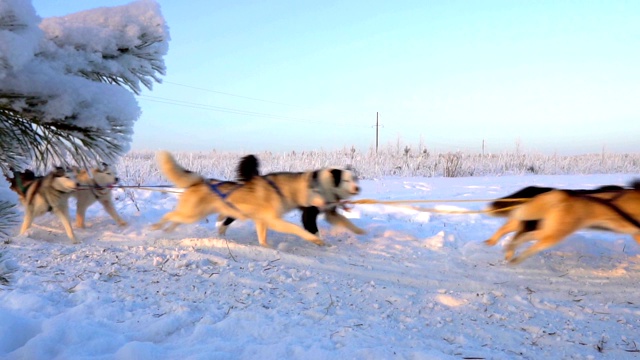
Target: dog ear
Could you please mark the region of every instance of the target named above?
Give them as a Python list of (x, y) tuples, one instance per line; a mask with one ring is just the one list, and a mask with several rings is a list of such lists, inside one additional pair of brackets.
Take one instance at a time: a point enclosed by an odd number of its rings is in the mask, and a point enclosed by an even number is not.
[(338, 187), (341, 181), (343, 171), (340, 169), (335, 169), (335, 168), (330, 171), (333, 177), (334, 185), (336, 187)]
[(101, 171), (107, 171), (109, 167), (109, 164), (108, 164), (104, 162), (102, 162), (101, 165), (102, 166)]
[(345, 167), (345, 170), (350, 172), (353, 181), (358, 181), (359, 179), (359, 174), (357, 170), (354, 166), (350, 164)]

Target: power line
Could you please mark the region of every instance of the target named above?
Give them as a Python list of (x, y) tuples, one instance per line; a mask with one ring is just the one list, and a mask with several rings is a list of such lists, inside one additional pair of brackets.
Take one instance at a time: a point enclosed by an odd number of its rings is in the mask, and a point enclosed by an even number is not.
[(209, 92), (219, 94), (240, 98), (269, 103), (288, 106), (303, 108), (302, 106), (285, 103), (268, 100), (261, 99), (257, 98), (234, 94), (204, 88), (188, 85), (167, 81), (162, 82), (165, 83), (188, 88)]
[(185, 107), (233, 114), (266, 118), (304, 123), (309, 123), (342, 127), (365, 127), (363, 126), (351, 125), (340, 123), (329, 123), (324, 121), (282, 116), (278, 115), (243, 110), (216, 106), (185, 101), (145, 95), (138, 96), (143, 100), (160, 103)]

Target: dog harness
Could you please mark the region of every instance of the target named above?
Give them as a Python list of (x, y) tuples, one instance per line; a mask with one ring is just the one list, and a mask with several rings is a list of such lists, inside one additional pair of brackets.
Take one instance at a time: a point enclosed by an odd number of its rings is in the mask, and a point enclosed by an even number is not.
[(26, 174), (26, 171), (25, 173), (21, 173), (17, 171), (13, 170), (13, 177), (15, 180), (15, 184), (17, 189), (19, 193), (19, 195), (26, 196), (26, 194), (29, 188), (39, 177), (35, 177), (29, 181), (26, 185), (23, 183), (21, 174)]
[(225, 193), (220, 190), (219, 186), (223, 184), (229, 184), (233, 182), (224, 182), (226, 181), (215, 183), (215, 184), (207, 180), (207, 184), (214, 193), (219, 196), (222, 201), (229, 207), (241, 213), (242, 213), (233, 203), (227, 200), (227, 197), (233, 193), (236, 190), (244, 185), (236, 182), (236, 186)]
[(640, 222), (624, 211), (617, 206), (612, 203), (624, 194), (621, 190), (620, 192), (610, 199), (603, 199), (596, 197), (588, 195), (577, 195), (606, 206), (612, 210), (621, 217), (640, 230)]
[(96, 200), (99, 200), (100, 196), (105, 194), (100, 192), (103, 190), (108, 190), (113, 185), (101, 186), (97, 183), (94, 178), (93, 180), (93, 185), (88, 187), (90, 188), (89, 189)]
[(283, 194), (277, 185), (271, 180), (267, 177), (263, 177), (263, 178), (277, 193), (281, 198), (285, 198)]

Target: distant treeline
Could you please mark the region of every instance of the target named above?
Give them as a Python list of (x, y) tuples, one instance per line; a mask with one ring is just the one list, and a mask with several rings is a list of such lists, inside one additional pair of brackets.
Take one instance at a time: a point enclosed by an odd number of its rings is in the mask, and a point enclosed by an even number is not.
[[(544, 175), (579, 174), (605, 174), (622, 173), (627, 174), (640, 173), (640, 154), (612, 154), (557, 155), (529, 154), (516, 152), (482, 154), (461, 152), (448, 152), (444, 153), (432, 152), (424, 148), (415, 150), (409, 146), (399, 147), (390, 147), (362, 152), (353, 148), (331, 151), (319, 151), (261, 152), (255, 153), (260, 160), (262, 172), (285, 171), (301, 171), (329, 166), (351, 166), (361, 179), (373, 179), (385, 176), (414, 177), (453, 177), (539, 174)], [(246, 153), (214, 151), (205, 152), (173, 152), (177, 159), (182, 165), (207, 177), (223, 179), (234, 179), (236, 162)], [(164, 179), (157, 169), (154, 151), (133, 151), (123, 157), (118, 165), (119, 174), (125, 184), (143, 184)]]

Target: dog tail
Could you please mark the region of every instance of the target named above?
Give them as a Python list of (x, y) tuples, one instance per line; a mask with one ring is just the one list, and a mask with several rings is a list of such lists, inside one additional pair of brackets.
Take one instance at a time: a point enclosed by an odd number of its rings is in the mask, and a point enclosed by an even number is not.
[(157, 158), (160, 170), (170, 181), (180, 188), (186, 188), (194, 185), (203, 182), (204, 178), (198, 174), (187, 170), (178, 164), (173, 156), (168, 151), (161, 151), (157, 153)]
[(245, 155), (241, 160), (238, 165), (236, 170), (237, 176), (237, 180), (243, 182), (249, 181), (249, 180), (260, 175), (259, 170), (259, 162), (257, 158), (253, 155)]
[(548, 187), (529, 186), (514, 193), (501, 198), (495, 201), (491, 202), (485, 210), (490, 215), (500, 217), (506, 217), (510, 215), (513, 210), (536, 196), (550, 191), (555, 189)]

